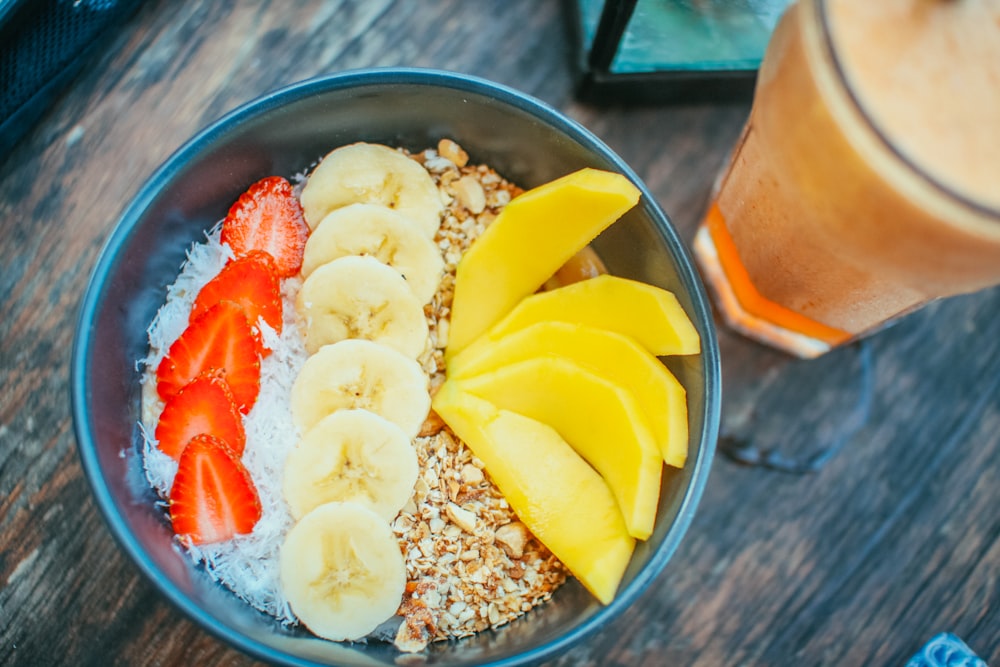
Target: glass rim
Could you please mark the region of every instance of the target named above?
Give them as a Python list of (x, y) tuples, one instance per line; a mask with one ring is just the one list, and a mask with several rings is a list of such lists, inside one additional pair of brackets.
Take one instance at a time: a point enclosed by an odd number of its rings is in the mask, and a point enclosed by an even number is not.
[(1000, 210), (962, 193), (930, 173), (898, 147), (875, 121), (862, 103), (854, 87), (850, 85), (845, 68), (834, 45), (829, 15), (827, 11), (828, 0), (815, 0), (818, 21), (825, 54), (831, 62), (837, 81), (844, 92), (853, 110), (862, 118), (881, 146), (911, 173), (937, 193), (978, 214), (993, 218), (1000, 222)]

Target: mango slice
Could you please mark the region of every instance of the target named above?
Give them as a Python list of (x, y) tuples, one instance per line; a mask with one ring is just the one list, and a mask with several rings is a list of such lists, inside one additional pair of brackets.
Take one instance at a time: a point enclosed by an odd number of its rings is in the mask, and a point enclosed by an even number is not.
[(545, 356), (525, 360), (484, 374), (455, 381), (462, 390), (489, 401), (499, 408), (518, 413), (553, 427), (607, 482), (621, 509), (629, 534), (639, 539), (646, 539), (651, 534), (657, 509), (663, 463), (659, 449), (642, 410), (630, 392), (578, 364), (561, 357)]
[(457, 267), (447, 355), (452, 355), (470, 343), (508, 312), (524, 297), (534, 292), (570, 258), (639, 201), (640, 192), (628, 179), (620, 174), (587, 168), (567, 175), (524, 193), (510, 202), (496, 219), (465, 253)]
[(434, 399), (433, 408), (486, 466), (486, 470), (522, 522), (581, 582), (596, 597), (606, 605), (612, 600), (633, 552), (635, 542), (628, 534), (619, 508), (607, 484), (565, 441), (554, 429), (535, 420), (508, 411), (500, 410), (490, 403), (463, 392), (455, 382), (444, 383)]
[(501, 337), (543, 321), (559, 321), (576, 323), (620, 333), (632, 338), (656, 356), (697, 354), (700, 350), (700, 336), (673, 293), (652, 285), (611, 275), (602, 275), (549, 291), (531, 295), (523, 300), (508, 314), (484, 335), (487, 340), (495, 341)]
[(551, 355), (562, 357), (588, 368), (616, 385), (627, 388), (634, 395), (647, 418), (664, 460), (667, 464), (681, 468), (686, 461), (688, 445), (688, 421), (685, 389), (658, 359), (629, 337), (610, 331), (567, 322), (544, 321), (504, 336), (495, 341), (479, 339), (448, 362), (447, 377), (459, 379), (493, 371), (508, 365), (536, 357)]

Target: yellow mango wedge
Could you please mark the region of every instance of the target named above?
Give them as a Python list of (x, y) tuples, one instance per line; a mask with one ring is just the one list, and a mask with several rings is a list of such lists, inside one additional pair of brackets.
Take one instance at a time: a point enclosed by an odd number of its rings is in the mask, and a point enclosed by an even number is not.
[(664, 461), (669, 465), (682, 468), (686, 460), (688, 445), (688, 421), (685, 389), (658, 359), (629, 337), (610, 331), (567, 322), (544, 321), (504, 336), (495, 341), (479, 339), (448, 362), (447, 377), (458, 379), (490, 372), (531, 358), (549, 355), (562, 357), (587, 368), (615, 384), (630, 389), (647, 418)]
[(548, 291), (528, 296), (484, 335), (486, 340), (493, 341), (511, 333), (543, 321), (557, 321), (570, 322), (613, 331), (631, 337), (655, 356), (697, 354), (700, 350), (700, 336), (673, 293), (652, 285), (610, 275), (602, 275)]
[(607, 484), (565, 441), (554, 429), (537, 421), (509, 411), (500, 410), (490, 403), (461, 391), (457, 383), (446, 381), (434, 398), (433, 408), (485, 465), (486, 470), (521, 521), (581, 582), (601, 603), (608, 604), (612, 600), (632, 554), (635, 542), (628, 534), (619, 508)]
[(518, 413), (553, 427), (607, 482), (622, 512), (630, 536), (646, 540), (652, 531), (657, 509), (663, 463), (659, 449), (642, 410), (630, 392), (576, 363), (561, 357), (545, 356), (518, 362), (485, 374), (453, 381), (464, 391), (491, 402), (499, 408)]
[(524, 297), (534, 292), (568, 260), (637, 203), (641, 192), (625, 177), (616, 173), (586, 168), (555, 180), (524, 193), (512, 200), (463, 256), (457, 268), (447, 356), (454, 354), (470, 343), (507, 313)]

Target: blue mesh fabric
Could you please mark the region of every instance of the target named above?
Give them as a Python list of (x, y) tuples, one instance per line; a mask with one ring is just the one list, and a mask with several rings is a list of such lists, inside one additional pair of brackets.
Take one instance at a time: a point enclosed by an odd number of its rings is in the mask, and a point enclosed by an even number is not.
[(124, 22), (139, 5), (139, 0), (0, 0), (3, 5), (0, 12), (0, 152), (0, 159), (41, 117), (65, 86), (108, 40), (103, 38)]

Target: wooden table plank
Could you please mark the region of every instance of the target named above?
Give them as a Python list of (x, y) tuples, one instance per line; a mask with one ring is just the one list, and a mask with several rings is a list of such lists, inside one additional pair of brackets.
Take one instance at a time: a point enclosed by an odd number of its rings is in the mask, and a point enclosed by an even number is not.
[[(147, 3), (0, 167), (0, 627), (0, 664), (247, 665), (254, 661), (210, 637), (165, 602), (119, 551), (95, 509), (76, 456), (68, 405), (68, 352), (86, 278), (119, 213), (153, 170), (198, 129), (254, 96), (310, 76), (357, 67), (406, 65), (447, 69), (487, 77), (537, 96), (584, 124), (634, 167), (689, 243), (715, 177), (746, 116), (747, 106), (593, 107), (574, 101), (570, 45), (563, 4), (556, 2), (469, 3), (458, 0), (345, 2)], [(717, 460), (694, 524), (663, 576), (618, 620), (553, 664), (578, 665), (901, 664), (937, 631), (956, 631), (989, 662), (1000, 662), (1000, 572), (997, 459), (1000, 449), (1000, 292), (994, 290), (938, 303), (873, 338), (875, 394), (870, 420), (835, 459), (815, 476), (790, 476)], [(724, 428), (802, 453), (841, 430), (858, 391), (857, 352), (843, 349), (817, 362), (801, 363), (723, 331)]]

